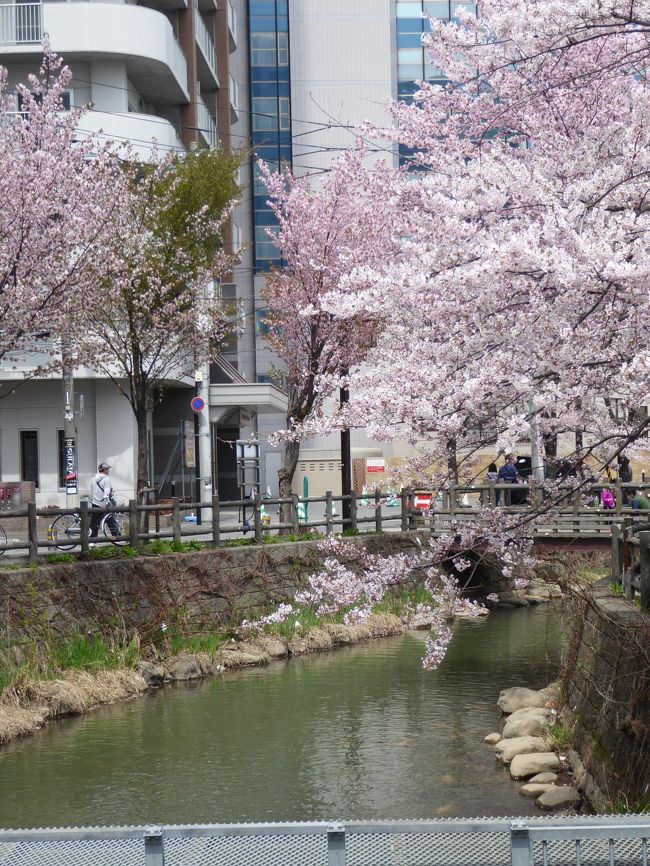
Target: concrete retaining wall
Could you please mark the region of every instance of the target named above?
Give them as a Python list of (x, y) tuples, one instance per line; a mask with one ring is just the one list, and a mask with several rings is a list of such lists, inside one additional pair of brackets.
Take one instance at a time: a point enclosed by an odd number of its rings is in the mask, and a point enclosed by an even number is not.
[(632, 803), (642, 801), (650, 794), (650, 619), (629, 601), (608, 592), (606, 579), (595, 586), (594, 598), (581, 602), (578, 614), (574, 619), (565, 659), (564, 689), (565, 721), (573, 731), (572, 739), (576, 748), (570, 756), (578, 782), (596, 808), (603, 809), (618, 801)]
[[(243, 618), (253, 618), (264, 612), (274, 603), (291, 600), (296, 589), (303, 584), (306, 576), (318, 570), (322, 555), (313, 541), (204, 550), (179, 554), (44, 565), (36, 569), (4, 570), (0, 573), (0, 642), (6, 644), (50, 633), (64, 635), (79, 631), (117, 628), (136, 629), (145, 635), (148, 629), (156, 630), (163, 620), (168, 624), (181, 623), (189, 629), (212, 628), (237, 624)], [(371, 552), (389, 554), (419, 550), (414, 534), (364, 535), (363, 544)]]

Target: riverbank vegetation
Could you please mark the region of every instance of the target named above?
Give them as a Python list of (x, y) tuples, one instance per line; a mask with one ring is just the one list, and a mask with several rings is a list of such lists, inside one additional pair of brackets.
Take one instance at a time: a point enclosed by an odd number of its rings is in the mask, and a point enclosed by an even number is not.
[[(146, 690), (148, 685), (138, 671), (144, 662), (162, 666), (179, 657), (200, 657), (202, 674), (220, 672), (230, 665), (224, 665), (224, 652), (231, 660), (238, 649), (250, 653), (252, 641), (266, 637), (283, 641), (286, 646), (285, 656), (299, 650), (289, 648), (292, 640), (309, 640), (310, 635), (328, 626), (344, 628), (345, 611), (320, 617), (311, 605), (295, 609), (290, 620), (264, 623), (259, 629), (238, 629), (234, 627), (193, 631), (185, 627), (180, 616), (178, 622), (161, 623), (141, 633), (129, 633), (123, 628), (76, 634), (63, 638), (53, 633), (47, 636), (40, 635), (9, 646), (0, 646), (0, 744), (35, 731), (49, 719), (64, 715), (82, 713), (100, 705), (128, 699)], [(395, 633), (408, 625), (413, 614), (421, 605), (435, 603), (422, 586), (414, 586), (384, 599), (372, 608), (375, 620), (392, 624), (385, 633)], [(346, 641), (340, 638), (341, 643), (377, 636), (369, 629)], [(315, 640), (311, 649), (325, 648)]]

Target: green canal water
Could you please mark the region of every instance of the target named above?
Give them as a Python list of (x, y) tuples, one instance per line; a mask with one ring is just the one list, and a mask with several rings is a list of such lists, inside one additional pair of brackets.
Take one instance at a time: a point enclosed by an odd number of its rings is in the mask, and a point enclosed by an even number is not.
[(449, 653), (438, 672), (423, 672), (419, 662), (426, 635), (415, 633), (227, 675), (215, 679), (158, 690), (132, 702), (105, 708), (83, 717), (60, 720), (33, 737), (0, 750), (0, 827), (63, 826), (98, 824), (171, 823), (497, 816), (534, 814), (535, 806), (522, 796), (503, 768), (498, 768), (482, 737), (499, 727), (501, 716), (495, 705), (500, 689), (514, 685), (543, 686), (556, 675), (561, 643), (561, 610), (553, 605), (495, 613), (481, 620), (457, 624)]

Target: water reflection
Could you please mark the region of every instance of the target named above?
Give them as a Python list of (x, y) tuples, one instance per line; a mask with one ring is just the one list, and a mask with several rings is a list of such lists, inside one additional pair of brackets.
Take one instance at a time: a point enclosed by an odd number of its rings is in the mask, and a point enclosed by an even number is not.
[(512, 685), (541, 686), (553, 678), (559, 660), (559, 619), (557, 610), (543, 607), (494, 613), (484, 620), (459, 624), (451, 649), (439, 672), (423, 672), (419, 660), (426, 634), (416, 633), (228, 675), (221, 678), (164, 689), (127, 704), (105, 708), (87, 716), (59, 721), (32, 739), (19, 742), (0, 752), (0, 826), (36, 826), (107, 823), (303, 820), (346, 818), (424, 818), (439, 815), (509, 815), (534, 813), (534, 806), (522, 796), (482, 742), (484, 735), (498, 726), (500, 715), (494, 703), (500, 689)]

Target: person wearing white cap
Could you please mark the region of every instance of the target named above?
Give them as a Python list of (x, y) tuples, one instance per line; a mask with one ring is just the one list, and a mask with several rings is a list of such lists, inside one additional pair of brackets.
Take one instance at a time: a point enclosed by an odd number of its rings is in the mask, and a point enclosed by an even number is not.
[[(108, 474), (112, 466), (102, 461), (98, 466), (98, 473), (91, 479), (90, 488), (90, 503), (92, 508), (106, 508), (112, 503), (112, 486)], [(96, 538), (103, 515), (99, 512), (91, 514), (90, 525), (90, 538)], [(119, 529), (112, 514), (107, 517), (107, 523), (111, 531), (114, 536), (119, 534)]]

